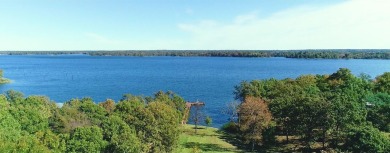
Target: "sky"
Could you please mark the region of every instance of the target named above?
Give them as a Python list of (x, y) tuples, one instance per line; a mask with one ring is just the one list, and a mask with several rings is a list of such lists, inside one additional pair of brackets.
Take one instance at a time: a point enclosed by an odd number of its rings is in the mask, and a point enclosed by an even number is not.
[(36, 0), (0, 0), (0, 51), (32, 51), (47, 50), (51, 51), (76, 50), (193, 50), (230, 50), (241, 49), (248, 50), (321, 49), (390, 49), (390, 0), (37, 0)]

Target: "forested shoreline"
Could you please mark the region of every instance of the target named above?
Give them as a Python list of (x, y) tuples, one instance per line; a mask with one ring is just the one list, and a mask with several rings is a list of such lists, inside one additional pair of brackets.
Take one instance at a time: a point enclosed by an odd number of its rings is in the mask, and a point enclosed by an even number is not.
[(168, 56), (191, 57), (275, 57), (296, 58), (319, 59), (390, 59), (390, 49), (322, 49), (324, 50), (319, 49), (315, 50), (125, 50), (117, 51), (119, 50), (109, 51), (0, 51), (0, 54), (7, 55), (51, 55), (74, 54), (81, 54), (93, 56), (134, 56), (138, 57), (149, 56)]
[(347, 151), (358, 152), (390, 152), (390, 137), (384, 133), (390, 133), (390, 71), (385, 73), (372, 79), (367, 75), (363, 74), (358, 77), (354, 76), (349, 69), (341, 68), (337, 72), (327, 75), (303, 75), (295, 79), (288, 78), (280, 80), (272, 79), (244, 81), (235, 88), (235, 96), (241, 103), (231, 103), (226, 114), (230, 115), (231, 121), (222, 128), (235, 135), (245, 144), (249, 145), (249, 148), (262, 150), (268, 147), (274, 147), (277, 143), (276, 136), (283, 139), (282, 144), (294, 144), (298, 146), (296, 149), (287, 147), (286, 152), (297, 151), (310, 152), (322, 150), (329, 152), (343, 152)]
[[(222, 111), (229, 116), (229, 120), (221, 129), (221, 133), (226, 141), (242, 150), (260, 152), (321, 152), (390, 152), (390, 71), (373, 78), (365, 74), (358, 76), (353, 75), (349, 69), (340, 68), (336, 73), (325, 75), (303, 75), (293, 79), (289, 78), (278, 80), (273, 78), (261, 80), (244, 81), (235, 87), (234, 92), (237, 102), (229, 103)], [(180, 143), (179, 136), (184, 132), (180, 130), (182, 121), (186, 114), (186, 101), (176, 93), (159, 91), (152, 96), (145, 97), (126, 94), (118, 102), (108, 99), (103, 102), (95, 102), (90, 98), (72, 99), (64, 103), (60, 108), (55, 102), (44, 96), (31, 96), (25, 97), (21, 92), (10, 90), (0, 96), (0, 152), (169, 152), (176, 152)], [(195, 145), (181, 146), (197, 151), (199, 144)], [(201, 122), (198, 115), (193, 118)]]

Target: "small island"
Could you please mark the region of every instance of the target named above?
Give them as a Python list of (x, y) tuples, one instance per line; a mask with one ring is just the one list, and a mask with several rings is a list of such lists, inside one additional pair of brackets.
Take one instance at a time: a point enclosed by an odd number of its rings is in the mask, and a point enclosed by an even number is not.
[(3, 70), (0, 69), (0, 85), (3, 84), (9, 83), (11, 81), (9, 79), (5, 78), (3, 78)]

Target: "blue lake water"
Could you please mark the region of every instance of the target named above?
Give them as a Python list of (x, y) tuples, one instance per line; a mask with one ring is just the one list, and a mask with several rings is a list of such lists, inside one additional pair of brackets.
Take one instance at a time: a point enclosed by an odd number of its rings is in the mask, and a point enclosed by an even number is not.
[(188, 101), (202, 101), (206, 102), (205, 113), (213, 118), (213, 126), (220, 127), (228, 118), (220, 113), (228, 102), (233, 101), (233, 94), (234, 86), (245, 80), (276, 78), (280, 79), (288, 77), (293, 78), (303, 74), (330, 74), (342, 67), (348, 68), (355, 74), (366, 73), (374, 77), (390, 70), (390, 60), (350, 60), (306, 59), (268, 58), (240, 58), (218, 57), (119, 57), (111, 56), (99, 57), (83, 55), (36, 55), (16, 56), (0, 55), (0, 69), (4, 69), (4, 76), (14, 81), (11, 84), (0, 85), (0, 93), (11, 89), (23, 92), (26, 96), (31, 95), (46, 95), (56, 102), (65, 102), (73, 98), (92, 97), (97, 103), (109, 98), (118, 100), (126, 93), (149, 96), (160, 90), (170, 90), (182, 96)]

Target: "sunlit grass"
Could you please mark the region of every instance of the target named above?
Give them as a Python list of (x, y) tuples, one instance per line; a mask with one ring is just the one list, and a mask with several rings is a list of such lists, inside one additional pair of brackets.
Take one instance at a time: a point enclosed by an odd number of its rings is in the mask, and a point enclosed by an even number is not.
[(182, 127), (181, 127), (183, 131), (179, 139), (179, 146), (177, 150), (175, 151), (178, 153), (191, 153), (195, 152), (210, 153), (218, 153), (241, 152), (236, 147), (229, 143), (225, 141), (221, 138), (221, 134), (217, 132), (219, 130), (215, 128), (200, 126), (197, 132), (197, 134), (195, 134), (194, 126), (192, 125), (182, 125)]

